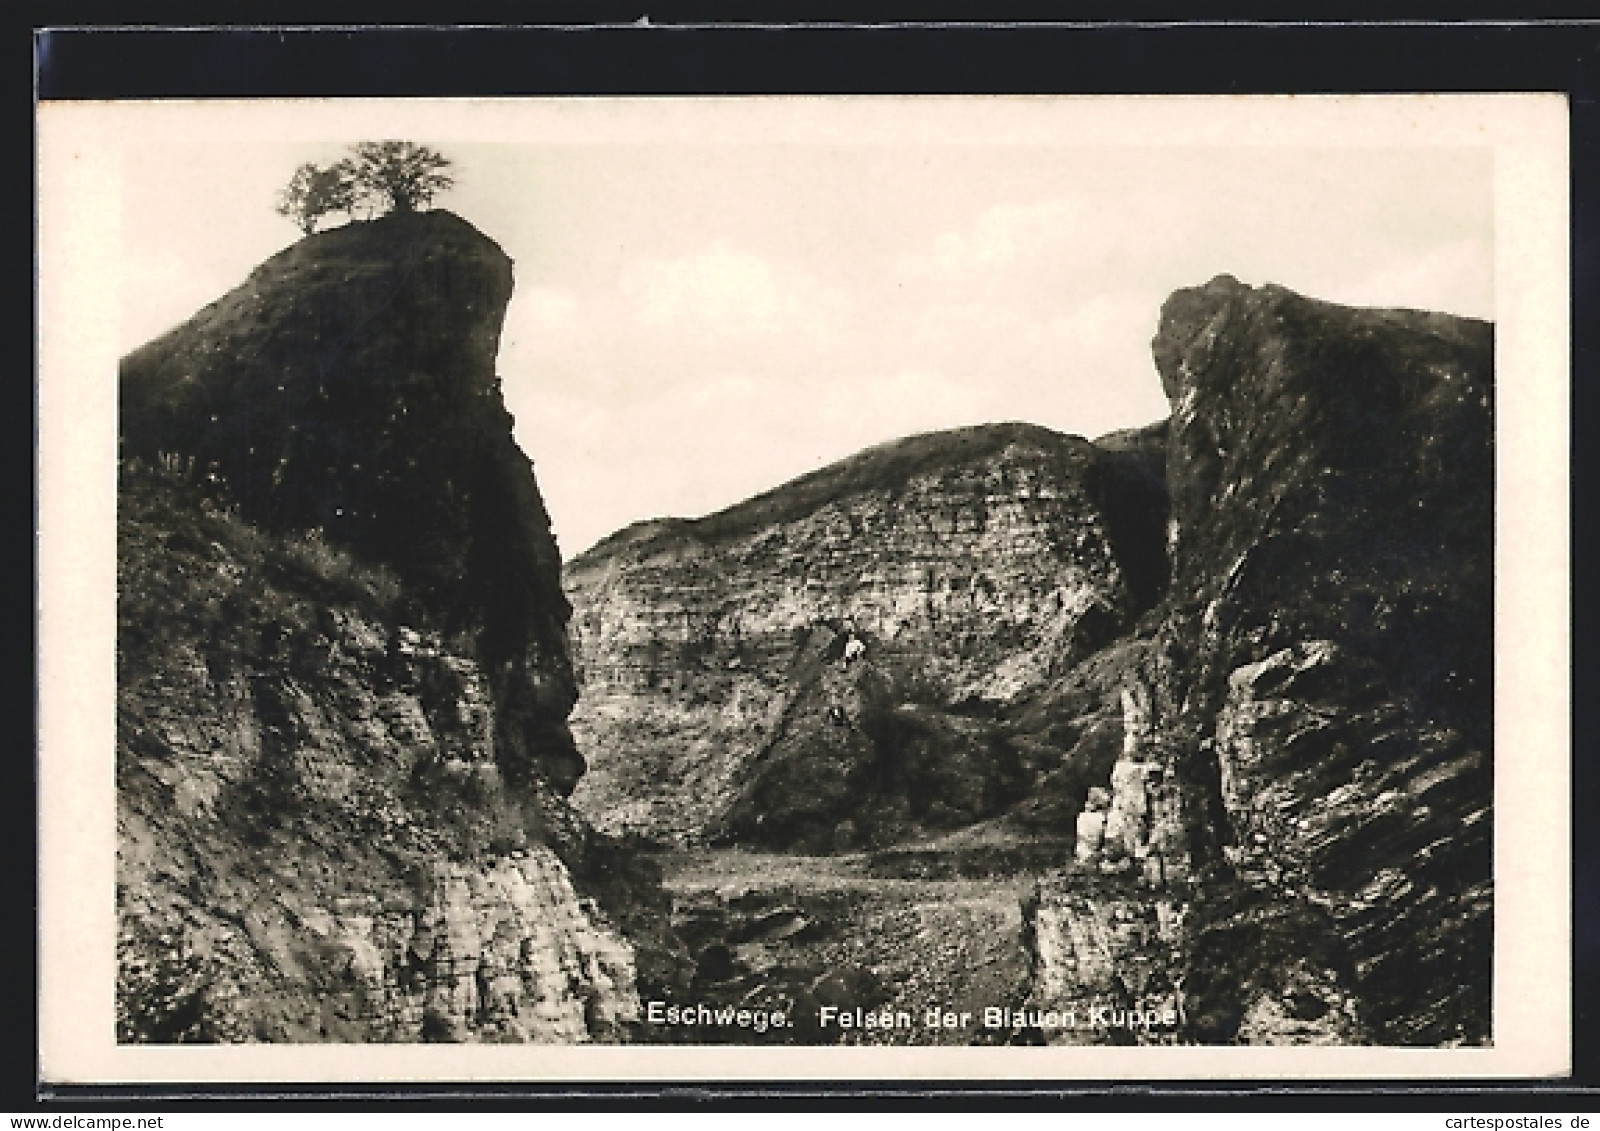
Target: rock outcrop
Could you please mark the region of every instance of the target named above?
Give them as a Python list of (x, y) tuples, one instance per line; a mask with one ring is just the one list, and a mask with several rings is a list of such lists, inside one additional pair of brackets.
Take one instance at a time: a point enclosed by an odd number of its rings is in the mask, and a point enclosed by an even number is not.
[(519, 787), (507, 781), (497, 759), (495, 709), (488, 673), (470, 649), (410, 624), (404, 593), (392, 574), (365, 565), (319, 538), (273, 536), (214, 506), (196, 486), (165, 470), (125, 468), (119, 518), (119, 1038), (126, 1041), (338, 1040), (350, 1041), (619, 1039), (638, 1015), (634, 949), (592, 899), (581, 898), (556, 847), (581, 867), (586, 833), (559, 795), (539, 782)]
[(611, 1041), (635, 1035), (641, 979), (671, 982), (674, 960), (647, 873), (588, 827), (565, 800), (583, 767), (564, 722), (574, 695), (556, 550), (529, 463), (514, 443), (494, 372), (495, 352), (512, 266), (496, 245), (451, 214), (399, 215), (310, 237), (261, 265), (245, 285), (123, 361), (119, 511), (118, 701), (118, 1039), (124, 1041)]
[(1173, 413), (1166, 423), (1089, 442), (1020, 426), (975, 429), (888, 445), (704, 520), (648, 523), (613, 536), (570, 570), (583, 700), (573, 723), (597, 757), (576, 801), (612, 827), (817, 852), (870, 848), (905, 867), (939, 868), (913, 837), (966, 825), (1009, 847), (1067, 836), (1072, 848), (1027, 904), (1033, 1007), (1079, 1018), (1140, 1018), (1059, 1026), (1036, 1037), (1069, 1042), (1474, 1044), (1490, 1040), (1494, 458), (1492, 329), (1487, 323), (1415, 311), (1349, 309), (1222, 277), (1168, 301), (1152, 349)]
[(122, 455), (149, 463), (176, 457), (202, 478), (221, 481), (245, 519), (274, 531), (320, 530), (330, 542), (394, 570), (410, 593), (444, 629), (469, 635), (492, 685), (501, 762), (512, 776), (537, 776), (568, 792), (584, 769), (564, 723), (575, 693), (564, 637), (569, 608), (560, 586), (560, 560), (528, 459), (515, 444), (495, 370), (500, 330), (512, 287), (512, 263), (497, 245), (452, 213), (399, 213), (306, 238), (258, 266), (247, 281), (178, 328), (128, 355), (120, 370)]
[[(640, 997), (690, 995), (792, 1011), (783, 1041), (841, 1040), (812, 1026), (821, 1004), (870, 1006), (959, 984), (1033, 1020), (989, 1039), (1072, 1043), (1481, 1044), (1491, 1040), (1494, 452), (1492, 327), (1424, 312), (1348, 309), (1223, 277), (1169, 299), (1153, 347), (1171, 419), (1091, 441), (1017, 423), (930, 434), (879, 446), (710, 517), (637, 524), (562, 568), (529, 463), (513, 442), (493, 366), (511, 263), (455, 216), (394, 216), (309, 238), (123, 365), (118, 607), (119, 1040), (553, 1041), (714, 1039), (640, 1028)], [(734, 858), (739, 868), (789, 868), (777, 887), (732, 883), (713, 851), (670, 908), (649, 863), (614, 834), (812, 854)], [(919, 956), (970, 928), (999, 974), (917, 980)], [(917, 885), (982, 876), (957, 916)], [(892, 944), (847, 935), (867, 923), (905, 927)]]
[[(1081, 940), (1098, 938), (1104, 966), (1132, 968), (1155, 939), (1171, 950), (1180, 1024), (1161, 1039), (1251, 1043), (1477, 1044), (1490, 1038), (1493, 569), (1492, 327), (1484, 323), (1421, 312), (1347, 309), (1222, 277), (1168, 301), (1153, 349), (1173, 409), (1168, 448), (1172, 585), (1136, 661), (1120, 665), (1131, 721), (1094, 815), (1081, 816), (1077, 867), (1046, 884), (1035, 918), (1040, 998), (1058, 1005), (1108, 992), (1102, 977), (1082, 975)], [(1182, 932), (1102, 930), (1106, 916), (1146, 924), (1169, 918), (1181, 908)]]
[(583, 692), (571, 724), (594, 764), (573, 798), (600, 826), (664, 837), (729, 837), (748, 843), (829, 851), (885, 842), (915, 829), (953, 828), (993, 814), (1024, 797), (1033, 778), (1027, 759), (995, 724), (999, 709), (1047, 683), (1127, 628), (1164, 588), (1165, 492), (1149, 451), (1160, 429), (1114, 437), (1106, 447), (1033, 426), (999, 425), (923, 435), (880, 446), (702, 520), (661, 520), (621, 531), (568, 564), (566, 580), (574, 607), (573, 644)]

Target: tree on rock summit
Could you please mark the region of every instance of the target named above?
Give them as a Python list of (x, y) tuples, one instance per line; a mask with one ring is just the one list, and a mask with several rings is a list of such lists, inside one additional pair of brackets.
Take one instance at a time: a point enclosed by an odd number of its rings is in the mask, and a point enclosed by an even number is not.
[(453, 163), (435, 151), (411, 142), (390, 140), (377, 142), (362, 142), (354, 146), (355, 160), (353, 175), (358, 191), (376, 198), (386, 206), (385, 211), (412, 212), (428, 205), (435, 195), (454, 186), (454, 179), (446, 172)]
[(320, 220), (336, 212), (364, 219), (392, 212), (414, 212), (429, 205), (437, 194), (454, 186), (454, 179), (447, 171), (453, 163), (435, 150), (406, 141), (361, 142), (351, 147), (353, 155), (325, 168), (309, 163), (301, 164), (279, 195), (276, 211), (296, 224), (306, 236), (314, 233)]
[(305, 235), (313, 234), (321, 218), (335, 212), (351, 213), (356, 203), (356, 188), (351, 161), (343, 160), (327, 168), (320, 168), (311, 162), (300, 165), (279, 195), (276, 211), (296, 224)]

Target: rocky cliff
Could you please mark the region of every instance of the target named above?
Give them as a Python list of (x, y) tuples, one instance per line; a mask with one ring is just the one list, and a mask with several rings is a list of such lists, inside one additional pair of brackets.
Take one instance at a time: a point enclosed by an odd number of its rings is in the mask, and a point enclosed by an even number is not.
[[(262, 265), (245, 285), (123, 361), (118, 604), (119, 1040), (677, 1040), (639, 1025), (641, 996), (781, 1005), (796, 1017), (784, 1039), (834, 1041), (816, 1009), (918, 1000), (1024, 1007), (1017, 1031), (985, 1039), (1076, 1043), (1475, 1044), (1491, 1040), (1494, 452), (1492, 327), (1426, 312), (1347, 309), (1223, 277), (1170, 298), (1153, 345), (1171, 419), (1092, 441), (1014, 423), (924, 435), (876, 447), (707, 518), (640, 523), (568, 563), (565, 582), (530, 465), (512, 440), (493, 365), (512, 269), (500, 249), (454, 216), (396, 216), (311, 237)], [(666, 853), (678, 906), (621, 834), (788, 851)], [(670, 911), (694, 954), (664, 928)]]
[(583, 692), (571, 723), (593, 764), (573, 799), (601, 826), (668, 837), (729, 838), (762, 845), (831, 851), (882, 843), (921, 829), (951, 828), (994, 814), (1025, 797), (1033, 780), (1032, 751), (1014, 745), (994, 718), (1025, 689), (1043, 685), (1125, 630), (1164, 586), (1165, 490), (1148, 454), (1152, 433), (1114, 437), (1106, 447), (1029, 425), (998, 425), (919, 436), (875, 448), (705, 519), (650, 522), (618, 533), (567, 565), (566, 582), (575, 607), (572, 639)]
[(670, 945), (658, 934), (648, 875), (588, 828), (564, 800), (583, 768), (564, 721), (574, 695), (556, 550), (529, 463), (513, 443), (493, 364), (512, 266), (495, 244), (449, 213), (403, 214), (310, 237), (265, 263), (239, 288), (123, 361), (119, 509), (118, 700), (119, 1040), (617, 1041), (636, 1028), (640, 971), (671, 981)]
[(514, 442), (494, 366), (501, 326), (512, 287), (512, 263), (492, 241), (449, 212), (399, 213), (308, 237), (260, 265), (243, 285), (196, 314), (189, 322), (127, 356), (121, 366), (120, 406), (122, 455), (153, 463), (164, 456), (179, 456), (200, 477), (223, 483), (245, 519), (276, 531), (320, 530), (329, 541), (394, 570), (410, 595), (445, 629), (470, 636), (493, 687), (499, 757), (512, 777), (537, 777), (569, 792), (583, 768), (564, 722), (575, 694), (564, 638), (569, 608), (560, 587), (560, 561), (528, 459)]
[(1223, 277), (1167, 301), (1152, 350), (1173, 413), (1166, 423), (1088, 441), (1012, 424), (888, 444), (707, 519), (644, 524), (607, 539), (568, 570), (582, 698), (573, 725), (596, 761), (574, 800), (611, 827), (814, 852), (872, 849), (869, 866), (907, 877), (1037, 869), (1057, 837), (1068, 847), (1023, 908), (1033, 1008), (1079, 1020), (1018, 1037), (1074, 1043), (1475, 1044), (1491, 1039), (1494, 452), (1492, 327), (1429, 312), (1345, 308)]
[(1347, 309), (1222, 277), (1167, 302), (1153, 349), (1173, 411), (1168, 442), (1172, 584), (1152, 630), (1110, 680), (1123, 697), (1123, 749), (1076, 819), (1077, 864), (1044, 884), (1036, 911), (1037, 989), (1042, 1003), (1173, 1007), (1180, 1024), (1124, 1039), (1256, 1043), (1478, 1043), (1490, 1037), (1493, 580), (1492, 330), (1488, 324), (1421, 312)]

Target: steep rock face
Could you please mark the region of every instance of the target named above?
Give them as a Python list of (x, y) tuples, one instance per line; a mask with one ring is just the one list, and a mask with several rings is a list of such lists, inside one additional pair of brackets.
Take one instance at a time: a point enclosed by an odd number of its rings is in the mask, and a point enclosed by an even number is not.
[[(569, 564), (566, 581), (575, 609), (572, 640), (584, 692), (571, 723), (595, 763), (573, 799), (601, 825), (669, 836), (720, 834), (755, 843), (829, 850), (878, 841), (898, 830), (965, 824), (1019, 798), (1026, 782), (1016, 753), (987, 724), (998, 706), (1057, 675), (1121, 630), (1162, 584), (1149, 559), (1159, 560), (1165, 496), (1133, 437), (1110, 453), (1080, 439), (1021, 424), (925, 435), (881, 446), (703, 520), (655, 522), (620, 532)], [(1111, 501), (1126, 502), (1116, 523), (1105, 518)], [(1119, 550), (1141, 565), (1128, 573)]]
[(567, 866), (550, 845), (581, 861), (585, 833), (564, 802), (540, 782), (523, 789), (507, 783), (495, 757), (496, 710), (487, 673), (468, 648), (413, 625), (394, 575), (369, 567), (318, 538), (269, 535), (217, 507), (180, 476), (135, 467), (124, 469), (119, 518), (118, 871), (119, 939), (118, 1038), (125, 1041), (309, 1041), (525, 1040), (570, 1042), (621, 1038), (638, 1015), (634, 949), (593, 901), (578, 896)]
[(246, 519), (277, 531), (321, 530), (329, 541), (390, 567), (442, 627), (472, 635), (496, 704), (499, 758), (513, 777), (536, 776), (569, 791), (583, 769), (564, 722), (575, 694), (564, 638), (570, 609), (560, 588), (560, 561), (528, 460), (515, 444), (494, 368), (503, 314), (512, 289), (511, 263), (498, 246), (450, 212), (396, 214), (311, 236), (266, 261), (243, 284), (171, 332), (128, 355), (121, 367), (121, 443), (124, 456), (152, 463), (166, 456), (224, 483)]
[(583, 768), (564, 721), (574, 695), (557, 553), (529, 463), (513, 442), (493, 365), (512, 269), (500, 249), (454, 215), (403, 214), (310, 237), (264, 263), (244, 285), (123, 361), (119, 509), (118, 740), (118, 1039), (126, 1041), (609, 1041), (635, 1037), (640, 980), (658, 992), (680, 976), (664, 902), (647, 865), (592, 831), (564, 799)]
[[(1130, 736), (1105, 787), (1105, 821), (1083, 825), (1076, 882), (1113, 875), (1134, 898), (1188, 902), (1182, 949), (1184, 1037), (1211, 1042), (1473, 1043), (1489, 1039), (1491, 880), (1493, 569), (1492, 332), (1488, 324), (1421, 312), (1347, 309), (1223, 277), (1169, 300), (1153, 348), (1173, 410), (1168, 450), (1173, 584), (1142, 660), (1123, 672), (1130, 698), (1148, 702), (1148, 724)], [(1117, 811), (1150, 814), (1112, 853), (1102, 846)], [(1151, 808), (1144, 766), (1175, 789), (1164, 807)], [(1071, 900), (1046, 898), (1040, 906), (1071, 919)], [(1084, 988), (1053, 971), (1055, 996)], [(1043, 931), (1040, 955), (1061, 952)]]

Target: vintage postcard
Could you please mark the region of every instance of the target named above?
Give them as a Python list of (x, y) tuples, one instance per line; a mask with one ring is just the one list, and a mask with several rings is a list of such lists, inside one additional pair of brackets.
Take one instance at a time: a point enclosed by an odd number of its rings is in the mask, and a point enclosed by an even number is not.
[(50, 1082), (888, 1079), (1508, 1078), (1562, 1075), (1570, 1054), (1567, 670), (1567, 116), (1559, 95), (1229, 98), (962, 97), (60, 103), (40, 107), (41, 1068)]

